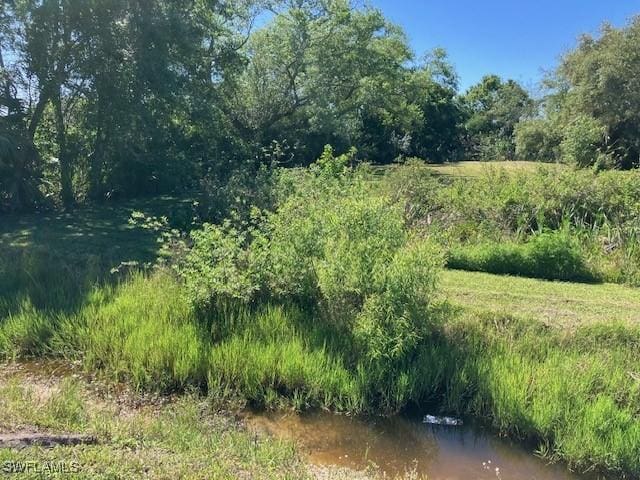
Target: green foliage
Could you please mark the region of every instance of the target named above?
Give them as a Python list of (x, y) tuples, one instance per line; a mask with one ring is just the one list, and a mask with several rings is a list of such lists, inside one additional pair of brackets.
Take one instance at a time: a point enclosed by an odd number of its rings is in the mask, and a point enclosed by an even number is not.
[(562, 137), (562, 132), (550, 121), (543, 119), (533, 119), (529, 120), (522, 120), (515, 126), (514, 135), (516, 157), (521, 160), (552, 162), (560, 159), (560, 154), (559, 150)]
[(191, 232), (191, 240), (194, 246), (186, 254), (183, 259), (178, 260), (178, 272), (185, 282), (185, 286), (189, 296), (194, 303), (201, 306), (206, 306), (214, 299), (228, 300), (232, 299), (246, 301), (250, 301), (260, 288), (259, 277), (260, 273), (250, 257), (251, 253), (246, 250), (247, 234), (239, 231), (226, 222), (223, 226), (205, 224), (201, 230), (195, 230)]
[(334, 157), (330, 148), (326, 148), (323, 156), (298, 183), (295, 191), (282, 202), (275, 212), (266, 215), (244, 234), (230, 227), (205, 226), (203, 230), (192, 233), (193, 247), (181, 263), (180, 271), (188, 290), (195, 293), (196, 298), (213, 304), (228, 299), (250, 303), (254, 301), (297, 302), (316, 312), (322, 320), (350, 336), (358, 353), (355, 358), (371, 364), (383, 379), (389, 378), (388, 372), (401, 366), (404, 361), (410, 358), (432, 329), (435, 321), (432, 306), (435, 289), (436, 273), (442, 261), (437, 248), (423, 240), (412, 238), (406, 228), (401, 207), (384, 196), (372, 195), (369, 186), (360, 179), (359, 173), (345, 168), (350, 155)]
[(433, 328), (431, 298), (436, 287), (434, 272), (440, 265), (440, 254), (433, 246), (423, 242), (420, 242), (406, 246), (397, 252), (384, 266), (378, 264), (370, 281), (374, 290), (366, 296), (361, 312), (356, 316), (354, 335), (355, 341), (363, 345), (367, 360), (383, 363), (406, 359), (413, 353)]
[(564, 160), (580, 167), (594, 166), (598, 158), (598, 151), (603, 142), (605, 134), (605, 128), (596, 119), (584, 116), (580, 116), (572, 120), (570, 124), (565, 127), (563, 140), (560, 145), (562, 155)]
[[(3, 10), (0, 52), (0, 95), (10, 97), (0, 102), (9, 107), (0, 119), (0, 123), (22, 114), (20, 130), (26, 144), (37, 146), (36, 171), (48, 170), (50, 183), (35, 178), (34, 183), (69, 206), (77, 199), (102, 200), (193, 188), (205, 175), (215, 175), (222, 178), (237, 167), (240, 160), (248, 156), (246, 142), (234, 128), (224, 109), (227, 96), (226, 90), (242, 63), (242, 56), (237, 47), (246, 25), (252, 18), (253, 2), (225, 6), (198, 1), (189, 1), (180, 5), (164, 0), (154, 0), (143, 5), (128, 0), (96, 1), (71, 0), (63, 2), (16, 1)], [(25, 175), (17, 165), (14, 176)], [(19, 84), (29, 77), (30, 87)], [(19, 105), (31, 105), (22, 111)]]
[[(6, 118), (0, 117), (0, 212), (30, 210), (44, 206), (45, 198), (40, 188), (43, 181), (43, 169), (40, 158), (33, 144), (23, 130), (22, 114), (15, 114)], [(0, 98), (0, 105), (11, 104), (9, 100)]]
[(486, 272), (497, 274), (508, 274), (552, 280), (575, 281), (585, 281), (590, 282), (599, 280), (600, 276), (596, 273), (590, 271), (582, 248), (571, 232), (563, 230), (538, 234), (531, 237), (527, 243), (522, 244), (506, 242), (494, 243), (483, 243), (475, 245), (460, 247), (455, 247), (450, 251), (447, 266), (456, 269)]
[(514, 80), (508, 80), (504, 82), (497, 75), (487, 75), (478, 84), (471, 87), (464, 95), (463, 102), (469, 113), (465, 126), (469, 136), (467, 151), (472, 158), (495, 160), (513, 159), (515, 151), (513, 135), (516, 126), (520, 120), (533, 112), (534, 104), (528, 93)]
[[(0, 263), (0, 354), (3, 358), (50, 354), (81, 360), (91, 372), (129, 381), (140, 388), (170, 391), (199, 387), (215, 396), (237, 395), (258, 406), (306, 408), (325, 407), (348, 412), (394, 412), (411, 403), (433, 405), (444, 412), (484, 418), (504, 433), (534, 442), (550, 459), (564, 459), (577, 468), (603, 468), (635, 476), (639, 470), (637, 405), (640, 400), (635, 376), (640, 335), (636, 327), (623, 324), (581, 326), (574, 321), (566, 330), (509, 316), (454, 309), (438, 305), (434, 283), (440, 262), (438, 249), (406, 228), (403, 205), (375, 191), (384, 179), (372, 180), (362, 168), (333, 176), (316, 166), (312, 171), (290, 171), (280, 177), (278, 210), (255, 217), (252, 231), (239, 241), (240, 226), (215, 227), (209, 234), (226, 249), (245, 252), (261, 267), (260, 292), (253, 293), (251, 302), (225, 296), (234, 289), (221, 289), (222, 300), (204, 312), (194, 309), (184, 291), (184, 284), (167, 270), (134, 275), (113, 286), (97, 285), (87, 293), (86, 284), (75, 280), (93, 277), (92, 264), (68, 260), (51, 271), (30, 254), (19, 261)], [(613, 225), (636, 225), (637, 173), (553, 170), (563, 188), (549, 189), (540, 223), (562, 218), (592, 226), (602, 225), (605, 212)], [(549, 186), (548, 177), (488, 174), (497, 184), (480, 177), (478, 183), (429, 177), (415, 161), (395, 180), (422, 177), (432, 188), (407, 186), (402, 195), (414, 192), (441, 209), (440, 198), (455, 198), (466, 207), (440, 218), (434, 210), (430, 228), (469, 209), (472, 219), (481, 212), (489, 222), (519, 219), (523, 197), (515, 185), (537, 195)], [(88, 421), (74, 385), (64, 387), (61, 397), (30, 413), (47, 427), (70, 428)], [(575, 229), (570, 240), (560, 238), (562, 233), (544, 233), (527, 242), (545, 270), (572, 257), (563, 249), (575, 239)], [(614, 285), (592, 287), (607, 308)], [(535, 291), (525, 299), (545, 309), (546, 294)], [(188, 436), (181, 430), (175, 434), (192, 449), (201, 438)], [(599, 214), (582, 215), (592, 200), (603, 207)], [(286, 270), (300, 276), (302, 283), (273, 273)], [(330, 312), (329, 297), (347, 307)], [(228, 268), (234, 275), (245, 270), (241, 262)], [(177, 421), (197, 418), (184, 411)], [(203, 239), (199, 239), (211, 252), (219, 252)], [(112, 230), (128, 227), (124, 220)], [(379, 248), (370, 250), (366, 238)], [(568, 291), (585, 286), (566, 285)], [(635, 304), (622, 301), (620, 309)]]
[(320, 155), (325, 144), (330, 143), (344, 150), (354, 145), (365, 155), (377, 160), (389, 162), (393, 154), (392, 135), (394, 131), (401, 139), (420, 119), (420, 113), (405, 84), (408, 69), (404, 67), (412, 55), (402, 30), (385, 19), (380, 11), (369, 7), (355, 8), (346, 0), (333, 0), (326, 2), (300, 2), (283, 9), (263, 28), (256, 31), (249, 40), (247, 47), (249, 62), (233, 92), (235, 116), (262, 147), (275, 139), (296, 147), (297, 163), (307, 164)]
[(138, 274), (116, 291), (112, 301), (88, 303), (78, 314), (69, 316), (62, 322), (53, 341), (62, 344), (76, 352), (84, 352), (84, 361), (91, 367), (105, 366), (114, 380), (130, 380), (135, 386), (167, 391), (192, 385), (197, 385), (203, 381), (203, 357), (206, 353), (206, 341), (191, 306), (184, 298), (179, 285), (167, 274), (161, 273), (148, 278)]
[(330, 145), (326, 145), (322, 154), (312, 167), (320, 176), (325, 176), (331, 179), (339, 178), (345, 174), (348, 167), (351, 167), (357, 152), (354, 147), (345, 154), (335, 157), (333, 149)]
[(26, 302), (14, 313), (11, 313), (5, 318), (0, 326), (0, 356), (13, 359), (46, 355), (49, 341), (52, 334), (53, 326), (50, 318), (41, 311), (38, 310), (32, 305)]
[[(435, 178), (426, 166), (414, 161), (408, 166), (392, 170), (383, 181), (385, 191), (391, 192), (405, 204), (405, 211), (411, 224), (437, 238), (451, 249), (464, 245), (486, 244), (491, 245), (507, 244), (499, 256), (514, 263), (518, 257), (524, 260), (524, 256), (512, 252), (525, 250), (530, 247), (520, 245), (530, 236), (542, 231), (556, 231), (568, 227), (576, 242), (580, 244), (581, 258), (593, 273), (608, 281), (638, 284), (639, 261), (637, 243), (639, 232), (636, 219), (640, 208), (639, 172), (599, 172), (546, 166), (530, 172), (487, 167), (480, 175), (470, 178)], [(477, 250), (490, 254), (493, 248), (478, 246)], [(532, 270), (523, 266), (522, 271)]]
[(419, 100), (416, 100), (421, 116), (421, 122), (411, 133), (411, 148), (409, 152), (403, 152), (405, 156), (410, 155), (418, 156), (435, 163), (440, 163), (459, 159), (463, 154), (463, 125), (465, 118), (464, 106), (458, 97), (458, 77), (453, 67), (449, 62), (445, 51), (441, 49), (436, 49), (424, 57), (424, 64), (413, 72), (408, 81)]
[(249, 315), (235, 326), (210, 352), (208, 382), (210, 391), (215, 394), (231, 389), (258, 405), (272, 408), (293, 402), (298, 409), (322, 406), (342, 411), (361, 411), (367, 408), (366, 402), (353, 371), (349, 369), (344, 357), (350, 347), (347, 341), (340, 343), (332, 330), (313, 320), (297, 309), (268, 306)]
[(622, 474), (638, 471), (638, 457), (631, 453), (640, 446), (640, 434), (636, 404), (640, 391), (636, 382), (630, 381), (628, 371), (637, 368), (637, 359), (631, 354), (633, 347), (622, 343), (601, 343), (598, 337), (611, 335), (622, 330), (626, 339), (637, 346), (639, 332), (634, 326), (600, 325), (582, 328), (573, 335), (566, 336), (566, 332), (546, 329), (537, 322), (525, 322), (516, 318), (492, 314), (464, 320), (452, 328), (450, 340), (463, 347), (449, 355), (453, 358), (465, 358), (463, 366), (458, 366), (452, 383), (460, 383), (447, 394), (445, 401), (454, 409), (491, 418), (494, 425), (501, 430), (539, 443), (541, 453), (553, 459), (565, 459), (577, 469), (599, 464), (602, 468)]
[[(637, 132), (640, 127), (640, 91), (638, 80), (640, 69), (640, 19), (636, 17), (630, 20), (629, 24), (621, 28), (604, 25), (599, 37), (595, 38), (589, 35), (583, 36), (577, 48), (565, 55), (554, 79), (556, 90), (554, 99), (557, 106), (559, 120), (562, 124), (571, 125), (571, 129), (583, 128), (583, 134), (587, 136), (589, 144), (595, 140), (610, 149), (618, 165), (624, 168), (637, 167), (640, 157), (640, 143)], [(607, 134), (596, 139), (596, 131), (603, 131)], [(594, 157), (587, 155), (584, 160), (592, 162)], [(583, 163), (581, 158), (575, 158), (579, 162)]]

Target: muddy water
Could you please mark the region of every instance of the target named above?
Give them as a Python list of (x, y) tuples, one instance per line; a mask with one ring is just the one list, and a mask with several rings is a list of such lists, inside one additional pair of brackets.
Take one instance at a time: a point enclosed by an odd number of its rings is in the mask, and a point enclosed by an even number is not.
[(360, 470), (372, 464), (377, 465), (381, 472), (392, 478), (412, 471), (431, 480), (508, 480), (583, 480), (588, 477), (571, 474), (564, 465), (549, 465), (525, 449), (505, 439), (497, 437), (478, 427), (470, 426), (440, 426), (423, 424), (420, 417), (403, 417), (367, 419), (339, 416), (321, 412), (301, 415), (277, 413), (248, 414), (246, 420), (250, 428), (281, 438), (293, 440), (301, 451), (307, 454), (311, 464), (339, 466)]

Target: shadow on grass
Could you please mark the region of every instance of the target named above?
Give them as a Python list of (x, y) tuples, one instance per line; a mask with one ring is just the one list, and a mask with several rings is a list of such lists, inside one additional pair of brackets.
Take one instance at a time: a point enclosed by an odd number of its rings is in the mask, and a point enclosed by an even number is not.
[(18, 216), (14, 215), (0, 217), (0, 319), (26, 302), (37, 308), (55, 312), (68, 312), (76, 310), (84, 301), (89, 290), (97, 286), (112, 284), (118, 281), (118, 276), (110, 272), (123, 262), (136, 262), (143, 264), (153, 261), (158, 255), (157, 233), (128, 224), (132, 211), (141, 211), (148, 215), (173, 217), (185, 215), (189, 210), (191, 202), (187, 199), (161, 197), (134, 201), (107, 206), (84, 208), (69, 212), (53, 212)]

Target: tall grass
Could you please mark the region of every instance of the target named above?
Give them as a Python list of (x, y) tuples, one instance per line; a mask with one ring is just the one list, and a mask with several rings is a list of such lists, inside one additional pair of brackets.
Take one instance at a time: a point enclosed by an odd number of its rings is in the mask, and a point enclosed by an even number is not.
[[(582, 328), (572, 335), (544, 328), (540, 324), (492, 315), (481, 319), (476, 316), (460, 320), (453, 326), (450, 340), (462, 345), (465, 358), (455, 376), (458, 387), (452, 391), (445, 391), (444, 404), (457, 411), (488, 418), (495, 427), (507, 433), (538, 442), (541, 452), (550, 457), (568, 460), (574, 467), (586, 469), (595, 466), (605, 469), (637, 474), (640, 470), (640, 391), (640, 382), (636, 376), (640, 363), (635, 352), (640, 344), (640, 329), (621, 325), (596, 325)], [(451, 360), (460, 360), (458, 351)]]
[(497, 274), (507, 274), (551, 280), (594, 282), (601, 280), (603, 275), (588, 264), (587, 257), (580, 244), (570, 231), (564, 230), (558, 230), (535, 235), (529, 238), (526, 243), (506, 242), (490, 242), (461, 246), (452, 247), (449, 252), (447, 262), (448, 268)]
[(390, 371), (358, 358), (353, 340), (308, 312), (291, 305), (267, 306), (253, 310), (228, 306), (226, 311), (220, 310), (216, 318), (229, 318), (228, 324), (219, 326), (196, 315), (180, 290), (180, 284), (170, 275), (159, 273), (151, 276), (137, 275), (104, 296), (96, 293), (78, 312), (51, 320), (46, 338), (38, 331), (47, 313), (30, 307), (0, 326), (2, 355), (31, 355), (31, 344), (39, 345), (36, 351), (72, 355), (82, 358), (86, 367), (115, 379), (131, 381), (140, 388), (173, 391), (195, 386), (214, 396), (234, 394), (255, 405), (272, 408), (290, 406), (299, 409), (320, 407), (353, 413), (395, 411), (410, 404), (435, 405), (443, 412), (484, 418), (500, 431), (538, 443), (541, 452), (554, 459), (564, 459), (577, 468), (595, 467), (634, 474), (640, 473), (640, 391), (638, 350), (640, 346), (640, 329), (623, 325), (598, 325), (580, 328), (572, 334), (508, 316), (448, 312), (447, 320), (421, 343), (415, 355), (392, 370), (394, 378), (382, 378)]
[[(592, 272), (597, 272), (605, 281), (640, 285), (640, 225), (637, 220), (640, 214), (640, 172), (611, 171), (598, 173), (588, 170), (578, 170), (541, 167), (534, 171), (508, 171), (504, 169), (487, 167), (482, 174), (469, 178), (435, 177), (427, 166), (419, 162), (412, 162), (403, 167), (391, 170), (381, 183), (382, 189), (403, 202), (407, 219), (416, 229), (426, 231), (453, 250), (452, 255), (461, 259), (458, 265), (490, 272), (499, 268), (516, 274), (530, 270), (530, 240), (543, 232), (559, 232), (570, 230), (574, 241), (580, 244), (584, 261)], [(489, 244), (498, 251), (488, 259)], [(541, 276), (537, 268), (533, 276)]]
[[(598, 325), (567, 332), (506, 316), (461, 312), (437, 301), (436, 288), (440, 258), (436, 247), (406, 229), (403, 214), (435, 215), (430, 208), (403, 211), (389, 196), (370, 200), (371, 191), (357, 179), (339, 175), (333, 181), (320, 172), (306, 186), (302, 177), (296, 185), (300, 189), (247, 235), (228, 224), (193, 236), (194, 245), (181, 279), (166, 270), (107, 277), (100, 259), (90, 257), (77, 264), (39, 251), (2, 256), (0, 282), (0, 357), (59, 356), (82, 359), (86, 368), (138, 388), (170, 392), (194, 388), (213, 396), (232, 395), (262, 407), (326, 408), (353, 413), (394, 413), (411, 404), (430, 404), (444, 412), (484, 418), (502, 432), (537, 442), (542, 453), (582, 468), (595, 467), (640, 475), (640, 423), (640, 329), (624, 325)], [(459, 202), (487, 186), (452, 185), (446, 195), (459, 195), (452, 210), (436, 219), (447, 232), (447, 241), (473, 228), (478, 238), (499, 240), (498, 232), (532, 230), (535, 222), (567, 217), (547, 205), (543, 212), (528, 210), (523, 191), (511, 182), (495, 201), (484, 197), (466, 217)], [(528, 265), (526, 274), (568, 279), (588, 272), (583, 254), (557, 225), (553, 234), (531, 235), (528, 243), (513, 243), (513, 273)], [(503, 261), (509, 250), (494, 258), (484, 250), (466, 250), (467, 262), (484, 262), (483, 268)], [(636, 200), (630, 185), (628, 198), (607, 207), (626, 226), (627, 207)], [(77, 408), (59, 414), (75, 422)], [(435, 203), (444, 193), (424, 190)], [(577, 212), (568, 232), (577, 232)]]

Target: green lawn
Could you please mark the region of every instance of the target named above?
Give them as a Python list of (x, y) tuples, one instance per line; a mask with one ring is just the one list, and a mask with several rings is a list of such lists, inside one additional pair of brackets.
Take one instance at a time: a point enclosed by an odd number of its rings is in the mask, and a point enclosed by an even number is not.
[(563, 166), (556, 164), (550, 164), (538, 162), (526, 161), (494, 161), (490, 162), (474, 161), (462, 161), (443, 164), (433, 164), (428, 166), (436, 174), (461, 177), (472, 177), (479, 176), (490, 168), (503, 169), (507, 171), (523, 171), (530, 172), (534, 171), (541, 166), (549, 166), (553, 168), (563, 168)]
[(553, 325), (571, 328), (578, 325), (596, 322), (621, 321), (640, 324), (640, 289), (612, 284), (587, 284), (550, 281), (463, 271), (448, 270), (443, 273), (441, 283), (445, 295), (454, 304), (477, 309), (510, 314), (531, 318)]
[(128, 221), (133, 211), (141, 211), (147, 215), (160, 216), (166, 215), (171, 217), (188, 215), (191, 201), (187, 199), (171, 197), (157, 197), (147, 200), (137, 200), (96, 207), (87, 207), (67, 212), (49, 212), (36, 214), (0, 216), (0, 249), (4, 252), (45, 249), (52, 253), (63, 255), (67, 258), (78, 258), (95, 255), (119, 261), (136, 259), (148, 261), (154, 258), (158, 248), (155, 233), (130, 225)]

